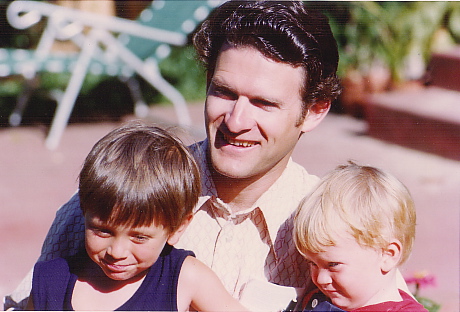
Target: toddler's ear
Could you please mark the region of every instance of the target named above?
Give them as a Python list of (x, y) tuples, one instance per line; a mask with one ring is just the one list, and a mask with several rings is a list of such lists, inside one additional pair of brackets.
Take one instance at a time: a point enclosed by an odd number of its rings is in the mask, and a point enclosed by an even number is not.
[(190, 214), (184, 221), (176, 231), (170, 235), (167, 241), (171, 246), (175, 245), (179, 240), (182, 235), (183, 234), (193, 218), (193, 214)]
[(381, 268), (382, 272), (386, 273), (397, 267), (401, 258), (402, 246), (401, 242), (398, 240), (394, 239), (384, 248), (382, 250), (382, 259)]

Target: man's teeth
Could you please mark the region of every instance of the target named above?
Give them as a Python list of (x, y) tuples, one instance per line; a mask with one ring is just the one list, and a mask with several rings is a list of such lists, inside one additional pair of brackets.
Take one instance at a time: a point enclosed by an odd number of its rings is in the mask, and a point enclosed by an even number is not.
[(237, 140), (232, 139), (226, 136), (225, 137), (225, 138), (229, 144), (240, 147), (250, 147), (255, 145), (255, 143), (251, 141), (247, 141)]

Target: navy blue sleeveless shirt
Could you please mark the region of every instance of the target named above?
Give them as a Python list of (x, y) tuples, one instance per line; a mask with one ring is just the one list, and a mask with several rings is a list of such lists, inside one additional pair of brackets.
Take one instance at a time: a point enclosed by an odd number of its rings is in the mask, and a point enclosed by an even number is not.
[[(140, 287), (129, 300), (117, 309), (125, 311), (130, 310), (143, 311), (147, 310), (154, 311), (177, 311), (177, 287), (179, 275), (183, 262), (187, 256), (194, 256), (193, 252), (179, 249), (166, 245), (159, 258), (150, 269)], [(34, 268), (32, 286), (32, 291), (34, 310), (73, 310), (71, 300), (74, 287), (78, 277), (75, 273), (81, 266), (82, 261), (91, 261), (85, 254), (86, 260), (80, 255), (68, 259), (58, 258), (47, 261), (37, 262)]]

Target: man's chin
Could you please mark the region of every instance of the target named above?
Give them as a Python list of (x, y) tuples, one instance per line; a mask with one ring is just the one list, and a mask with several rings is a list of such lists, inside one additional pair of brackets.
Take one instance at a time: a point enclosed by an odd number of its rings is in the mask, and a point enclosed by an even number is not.
[(242, 176), (240, 172), (236, 170), (232, 167), (224, 166), (217, 166), (219, 167), (213, 166), (214, 171), (218, 178), (219, 177), (229, 179), (241, 179), (246, 177), (244, 176)]
[(229, 159), (218, 158), (216, 162), (213, 162), (213, 166), (212, 171), (214, 172), (215, 178), (228, 179), (238, 179), (236, 180), (245, 179), (251, 177), (251, 171), (245, 166), (248, 164), (241, 164), (241, 162)]

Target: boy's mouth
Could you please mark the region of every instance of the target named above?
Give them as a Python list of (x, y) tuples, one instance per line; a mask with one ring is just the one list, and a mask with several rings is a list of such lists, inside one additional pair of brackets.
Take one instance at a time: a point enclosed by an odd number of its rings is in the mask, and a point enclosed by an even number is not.
[(101, 262), (103, 263), (106, 268), (107, 268), (111, 271), (115, 273), (120, 273), (125, 271), (129, 266), (130, 265), (123, 265), (111, 263), (103, 260)]

